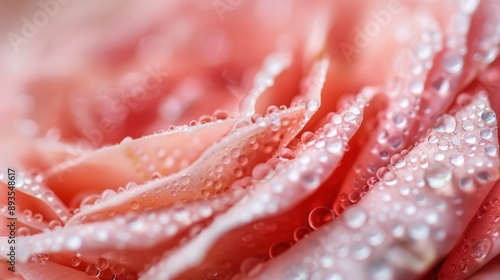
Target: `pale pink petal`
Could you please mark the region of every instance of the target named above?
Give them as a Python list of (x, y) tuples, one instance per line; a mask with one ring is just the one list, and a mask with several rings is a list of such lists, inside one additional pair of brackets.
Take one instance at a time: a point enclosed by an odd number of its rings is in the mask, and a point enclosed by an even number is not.
[[(16, 175), (16, 211), (29, 210), (33, 212), (41, 214), (46, 221), (58, 220), (64, 223), (70, 218), (71, 214), (65, 204), (56, 196), (52, 190), (45, 186), (41, 177), (37, 177), (33, 178), (17, 170)], [(7, 190), (7, 180), (8, 176), (4, 173), (0, 173), (0, 184), (3, 189)]]
[[(380, 182), (374, 186), (360, 202), (346, 210), (341, 217), (326, 225), (297, 244), (279, 257), (255, 269), (251, 273), (254, 279), (282, 279), (343, 277), (347, 279), (385, 279), (398, 278), (413, 279), (426, 272), (438, 261), (450, 251), (478, 207), (491, 188), (498, 175), (499, 160), (497, 152), (495, 157), (488, 156), (483, 148), (478, 147), (477, 143), (498, 146), (496, 118), (491, 116), (491, 111), (487, 97), (483, 94), (478, 94), (470, 105), (460, 109), (454, 117), (447, 114), (446, 120), (453, 128), (453, 134), (461, 136), (459, 142), (448, 142), (450, 134), (434, 130), (430, 131), (429, 137), (421, 142), (407, 154), (399, 165), (390, 166), (384, 173)], [(464, 117), (469, 117), (477, 124), (472, 131), (467, 132), (452, 123), (459, 121)], [(482, 137), (484, 129), (492, 133), (491, 137)]]
[(119, 187), (123, 187), (130, 182), (141, 184), (149, 180), (163, 176), (173, 174), (193, 163), (207, 148), (218, 141), (225, 135), (229, 133), (237, 121), (236, 119), (227, 119), (206, 123), (198, 124), (194, 126), (182, 126), (163, 132), (133, 140), (132, 138), (126, 138), (118, 145), (102, 148), (81, 157), (64, 162), (49, 169), (45, 174), (45, 183), (69, 205), (76, 208), (84, 197), (93, 194), (99, 194), (105, 190), (117, 191)]
[(358, 201), (368, 189), (366, 185), (369, 178), (374, 176), (377, 169), (388, 164), (391, 156), (402, 151), (412, 138), (411, 131), (413, 126), (417, 120), (418, 109), (420, 105), (426, 79), (436, 54), (442, 47), (441, 37), (442, 33), (437, 21), (429, 13), (415, 12), (414, 16), (416, 24), (413, 31), (415, 39), (404, 50), (400, 56), (401, 64), (394, 81), (389, 82), (386, 88), (386, 95), (389, 103), (386, 110), (380, 115), (377, 127), (367, 131), (360, 148), (361, 149), (353, 166), (346, 175), (333, 208), (336, 214), (342, 213), (346, 207)]
[[(337, 115), (344, 120), (337, 124), (327, 124), (314, 135), (296, 149), (295, 154), (296, 158), (291, 160), (283, 159), (279, 160), (275, 170), (265, 177), (254, 178), (255, 183), (250, 194), (225, 213), (218, 216), (210, 226), (189, 242), (177, 250), (168, 254), (161, 260), (145, 272), (141, 279), (170, 278), (177, 277), (189, 279), (194, 279), (202, 277), (206, 271), (214, 271), (222, 277), (230, 276), (237, 272), (245, 252), (240, 252), (237, 245), (242, 243), (239, 227), (252, 228), (254, 223), (264, 218), (281, 214), (291, 209), (315, 191), (320, 185), (332, 172), (342, 157), (348, 141), (356, 131), (361, 123), (363, 110), (369, 97), (360, 94), (354, 104)], [(247, 233), (249, 240), (245, 240), (245, 235), (243, 243), (250, 242), (253, 237), (252, 233)], [(222, 263), (228, 263), (227, 269), (222, 270), (218, 267)], [(246, 247), (246, 253), (254, 251)], [(231, 256), (227, 255), (232, 250)], [(197, 254), (193, 255), (194, 250)]]

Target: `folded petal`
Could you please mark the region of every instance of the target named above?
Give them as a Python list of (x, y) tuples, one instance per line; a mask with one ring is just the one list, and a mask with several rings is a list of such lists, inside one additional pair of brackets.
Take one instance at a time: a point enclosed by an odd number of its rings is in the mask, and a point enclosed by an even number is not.
[[(332, 172), (342, 157), (348, 141), (356, 131), (361, 123), (363, 110), (369, 97), (360, 94), (355, 103), (341, 113), (335, 120), (340, 119), (340, 122), (328, 124), (318, 131), (297, 147), (294, 159), (287, 160), (283, 158), (279, 160), (274, 171), (263, 177), (254, 175), (254, 185), (250, 194), (225, 213), (218, 216), (210, 226), (182, 247), (168, 254), (144, 273), (141, 279), (170, 278), (177, 277), (189, 279), (196, 279), (202, 277), (206, 272), (222, 277), (230, 276), (237, 272), (243, 257), (247, 254), (255, 251), (255, 246), (245, 246), (245, 252), (240, 252), (239, 245), (252, 242), (253, 233), (247, 232), (242, 236), (239, 227), (254, 231), (253, 224), (265, 218), (285, 213), (317, 190), (320, 185)], [(194, 250), (197, 254), (193, 255)]]

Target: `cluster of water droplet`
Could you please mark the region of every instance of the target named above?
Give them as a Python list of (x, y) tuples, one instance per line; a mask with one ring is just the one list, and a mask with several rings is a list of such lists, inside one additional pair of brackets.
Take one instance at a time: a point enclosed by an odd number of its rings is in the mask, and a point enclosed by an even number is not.
[(102, 280), (128, 280), (137, 279), (137, 275), (133, 273), (125, 271), (125, 267), (119, 264), (113, 264), (107, 259), (103, 257), (97, 258), (94, 263), (89, 263), (84, 261), (78, 253), (77, 255), (71, 258), (71, 266), (77, 269), (84, 270), (86, 274), (92, 277), (98, 278)]
[(386, 89), (387, 95), (391, 100), (385, 115), (377, 128), (376, 137), (367, 145), (367, 149), (363, 151), (353, 170), (355, 174), (353, 180), (349, 176), (344, 183), (342, 194), (340, 193), (336, 203), (333, 207), (336, 214), (340, 214), (350, 205), (357, 203), (373, 185), (377, 181), (375, 177), (377, 168), (387, 165), (392, 155), (402, 151), (411, 135), (411, 131), (419, 110), (427, 74), (433, 65), (434, 56), (442, 49), (442, 35), (436, 22), (426, 14), (416, 14), (417, 19), (425, 22), (425, 28), (417, 31), (417, 39), (409, 43), (409, 49), (403, 52), (402, 61), (397, 61), (405, 74), (404, 78), (397, 77), (394, 81), (389, 82)]
[[(24, 194), (42, 201), (61, 219), (61, 221), (65, 222), (69, 219), (70, 215), (69, 211), (66, 208), (56, 197), (53, 192), (44, 186), (43, 175), (39, 174), (39, 173), (32, 177), (27, 175), (23, 172), (19, 172), (16, 179), (16, 190)], [(32, 220), (32, 219), (37, 222), (43, 222), (43, 217), (40, 213), (33, 214), (29, 209), (25, 209), (23, 218), (28, 222)], [(7, 206), (3, 206), (0, 211), (6, 213), (7, 209)], [(8, 177), (3, 174), (0, 174), (0, 181)]]
[[(305, 255), (294, 274), (304, 274), (309, 277), (318, 271), (335, 271), (349, 274), (348, 268), (332, 265), (341, 259), (351, 258), (353, 263), (365, 267), (366, 277), (378, 275), (383, 279), (395, 277), (401, 273), (417, 273), (437, 260), (438, 252), (450, 250), (454, 243), (446, 238), (449, 234), (456, 234), (447, 231), (451, 227), (465, 228), (466, 223), (456, 221), (468, 220), (472, 213), (465, 201), (465, 197), (479, 194), (486, 195), (492, 182), (498, 178), (496, 132), (497, 126), (495, 113), (489, 108), (486, 96), (479, 93), (474, 101), (466, 107), (457, 112), (456, 116), (442, 115), (435, 119), (434, 128), (430, 135), (409, 152), (405, 152), (394, 158), (392, 165), (377, 172), (379, 182), (373, 186), (360, 204), (349, 207), (342, 215), (341, 222), (326, 225), (318, 230), (323, 235), (315, 235), (316, 239), (321, 245), (308, 248), (308, 252), (319, 250), (328, 250), (324, 255)], [(491, 247), (492, 237), (473, 240), (467, 250), (471, 250), (471, 254), (479, 258), (483, 257)], [(459, 217), (468, 217), (456, 219), (448, 214), (453, 213)], [(378, 251), (383, 251), (382, 256), (374, 253)], [(370, 212), (366, 209), (377, 209)]]

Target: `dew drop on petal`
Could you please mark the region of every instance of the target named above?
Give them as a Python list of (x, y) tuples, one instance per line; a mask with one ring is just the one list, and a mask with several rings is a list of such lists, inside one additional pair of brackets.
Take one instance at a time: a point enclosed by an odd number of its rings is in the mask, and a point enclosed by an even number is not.
[(115, 275), (121, 275), (124, 271), (124, 267), (119, 264), (116, 264), (112, 265), (110, 269), (111, 269), (111, 272)]
[(20, 227), (17, 231), (18, 236), (30, 236), (30, 229), (26, 227)]
[(427, 224), (419, 222), (412, 224), (409, 229), (409, 236), (416, 240), (421, 240), (427, 238), (430, 232), (430, 229)]
[(71, 265), (75, 267), (80, 265), (81, 263), (81, 259), (79, 257), (75, 256), (76, 257), (71, 258)]
[(105, 270), (109, 267), (109, 263), (107, 259), (100, 257), (102, 258), (98, 258), (95, 263), (96, 268), (101, 271)]
[(80, 236), (74, 235), (72, 236), (71, 236), (67, 239), (65, 244), (67, 249), (70, 250), (77, 250), (81, 247), (82, 243), (82, 239)]
[(339, 153), (342, 151), (343, 147), (343, 143), (341, 139), (333, 138), (331, 138), (327, 140), (326, 147), (329, 152), (334, 153)]
[(435, 130), (438, 132), (443, 132), (450, 133), (454, 131), (456, 127), (456, 121), (454, 117), (450, 115), (446, 114), (443, 114), (435, 119), (434, 126)]
[(365, 211), (361, 209), (357, 208), (350, 208), (343, 214), (344, 220), (347, 226), (354, 229), (359, 228), (364, 224), (367, 218), (367, 215)]
[(306, 236), (311, 232), (310, 228), (306, 227), (299, 227), (294, 230), (294, 239), (296, 242), (300, 240)]
[(492, 138), (493, 134), (492, 130), (488, 128), (483, 128), (485, 129), (481, 129), (480, 134), (481, 138), (485, 140), (487, 140), (491, 138)]
[(472, 121), (467, 119), (462, 122), (461, 126), (464, 131), (471, 131), (474, 127), (474, 125)]
[(334, 219), (334, 215), (333, 211), (329, 208), (322, 206), (320, 206), (315, 208), (311, 211), (309, 215), (308, 220), (310, 227), (316, 230), (320, 228), (323, 225), (333, 220)]
[(434, 162), (425, 170), (424, 174), (424, 178), (430, 188), (440, 188), (445, 186), (451, 181), (452, 175), (451, 170), (449, 167), (442, 163), (438, 162)]
[(450, 156), (450, 163), (456, 166), (462, 166), (464, 164), (465, 158), (463, 154), (459, 152), (453, 152)]
[(343, 121), (347, 123), (353, 123), (355, 121), (356, 117), (354, 113), (350, 112), (346, 112), (343, 116)]
[(98, 277), (100, 273), (100, 271), (94, 266), (96, 265), (88, 264), (85, 272), (88, 273), (86, 274), (92, 277)]
[(319, 102), (316, 100), (309, 100), (306, 105), (307, 110), (311, 112), (315, 112), (314, 111), (318, 110), (319, 106)]
[(457, 73), (461, 71), (464, 63), (462, 58), (459, 54), (451, 52), (447, 52), (443, 57), (443, 65), (446, 71), (450, 73)]
[(470, 246), (470, 253), (471, 257), (478, 259), (480, 259), (485, 258), (490, 251), (492, 247), (492, 243), (491, 239), (487, 238), (483, 238), (485, 239), (479, 239), (474, 241)]
[(272, 244), (269, 249), (269, 256), (271, 259), (276, 257), (281, 254), (287, 250), (291, 247), (291, 244), (287, 242), (276, 242)]
[(490, 124), (495, 124), (496, 122), (496, 116), (495, 112), (490, 109), (485, 109), (481, 114), (481, 119), (487, 123)]

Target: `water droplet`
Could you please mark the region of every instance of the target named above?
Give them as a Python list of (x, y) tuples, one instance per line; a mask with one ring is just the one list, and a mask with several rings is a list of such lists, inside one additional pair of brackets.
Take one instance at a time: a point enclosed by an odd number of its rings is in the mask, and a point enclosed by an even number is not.
[(96, 265), (88, 264), (86, 270), (87, 275), (88, 275), (92, 277), (98, 277), (100, 275), (100, 271), (94, 266)]
[(72, 236), (70, 236), (66, 241), (65, 245), (68, 250), (77, 250), (81, 247), (82, 243), (82, 239), (80, 236), (74, 235)]
[(276, 257), (281, 254), (287, 250), (291, 247), (291, 244), (287, 242), (276, 242), (270, 246), (269, 251), (269, 256), (271, 259)]
[(124, 144), (129, 143), (133, 141), (133, 138), (129, 136), (126, 137), (121, 140), (120, 144)]
[(429, 236), (430, 230), (427, 224), (419, 222), (412, 224), (409, 228), (409, 233), (410, 237), (416, 240), (421, 240), (426, 238)]
[(497, 152), (497, 147), (494, 145), (487, 145), (485, 148), (486, 155), (487, 154), (491, 156), (496, 156)]
[(464, 131), (469, 131), (473, 130), (474, 126), (474, 125), (472, 121), (467, 119), (462, 122), (461, 126)]
[(450, 73), (457, 73), (461, 71), (463, 67), (463, 60), (461, 56), (457, 53), (452, 52), (448, 52), (444, 54), (443, 59), (443, 65), (446, 71)]
[(331, 138), (327, 140), (326, 147), (329, 152), (334, 153), (340, 153), (343, 149), (343, 143), (341, 139), (335, 138)]
[(333, 220), (334, 219), (334, 215), (333, 211), (329, 208), (322, 206), (320, 206), (315, 208), (310, 212), (308, 220), (310, 227), (316, 230), (320, 228), (323, 225)]
[(96, 268), (101, 271), (105, 270), (109, 267), (109, 263), (107, 259), (100, 257), (102, 258), (98, 258), (95, 263)]
[(467, 191), (472, 191), (474, 186), (473, 187), (473, 182), (471, 178), (467, 177), (464, 177), (459, 180), (459, 185), (462, 190)]
[(481, 129), (480, 134), (481, 138), (485, 140), (487, 140), (491, 138), (492, 138), (493, 134), (492, 130), (488, 128), (483, 128), (485, 129)]
[(248, 164), (248, 157), (244, 155), (242, 155), (238, 157), (238, 163), (242, 166), (244, 166)]
[(391, 266), (384, 261), (377, 259), (375, 259), (369, 264), (368, 269), (368, 273), (372, 278), (370, 279), (377, 280), (392, 279), (394, 274), (392, 269)]
[(26, 227), (20, 227), (17, 231), (18, 236), (30, 236), (30, 229)]
[(450, 163), (456, 166), (462, 166), (465, 160), (465, 158), (462, 153), (458, 152), (453, 152), (450, 156)]
[(456, 121), (454, 117), (450, 115), (446, 114), (443, 114), (435, 119), (434, 125), (434, 129), (438, 132), (443, 133), (443, 132), (448, 133), (450, 133), (454, 131), (456, 127)]
[(251, 233), (247, 233), (242, 236), (242, 241), (247, 243), (251, 242), (254, 238), (252, 234)]
[(431, 88), (433, 88), (435, 92), (440, 93), (438, 94), (443, 94), (447, 93), (450, 89), (450, 83), (449, 79), (440, 75), (440, 76), (433, 78), (431, 82)]
[(366, 245), (354, 245), (351, 251), (352, 253), (352, 257), (357, 260), (363, 260), (369, 257), (372, 251), (370, 247)]
[(354, 113), (350, 112), (346, 112), (343, 116), (343, 121), (347, 123), (353, 123), (355, 121), (356, 117)]
[(404, 142), (403, 136), (400, 134), (396, 133), (389, 136), (388, 141), (389, 146), (393, 149), (399, 149), (403, 144), (403, 140)]
[(134, 200), (130, 202), (130, 207), (132, 210), (136, 210), (139, 209), (140, 205), (138, 201)]
[(373, 230), (369, 232), (368, 231), (367, 237), (368, 241), (372, 246), (376, 246), (381, 244), (384, 241), (385, 237), (383, 232), (378, 230)]
[(490, 251), (492, 247), (492, 243), (491, 239), (487, 238), (483, 238), (485, 239), (480, 239), (476, 240), (471, 244), (470, 249), (470, 253), (471, 257), (478, 259), (480, 259), (485, 258)]
[(485, 109), (481, 114), (481, 119), (487, 123), (490, 124), (496, 124), (496, 116), (495, 112), (490, 109)]
[(119, 264), (115, 264), (113, 265), (112, 265), (110, 269), (111, 269), (111, 272), (115, 275), (120, 275), (124, 272), (124, 268), (120, 265)]
[(319, 102), (318, 101), (313, 99), (314, 100), (309, 100), (307, 103), (306, 107), (308, 111), (313, 112), (317, 110), (318, 110), (319, 106)]
[(304, 227), (299, 227), (294, 230), (294, 239), (296, 242), (300, 240), (306, 236), (311, 232), (310, 228)]
[(424, 174), (424, 178), (430, 188), (440, 188), (445, 186), (451, 181), (452, 175), (451, 170), (449, 167), (442, 163), (438, 162), (434, 162), (425, 170)]
[(430, 134), (432, 135), (429, 135), (427, 139), (429, 143), (434, 144), (438, 142), (439, 141), (439, 137), (435, 134)]
[(343, 213), (344, 220), (347, 226), (354, 229), (356, 228), (360, 228), (365, 222), (367, 218), (367, 215), (365, 211), (359, 208), (352, 207), (348, 209)]
[(75, 256), (76, 257), (72, 257), (71, 261), (71, 265), (75, 267), (80, 265), (81, 263), (81, 259), (79, 257)]

